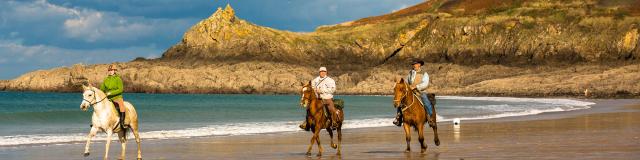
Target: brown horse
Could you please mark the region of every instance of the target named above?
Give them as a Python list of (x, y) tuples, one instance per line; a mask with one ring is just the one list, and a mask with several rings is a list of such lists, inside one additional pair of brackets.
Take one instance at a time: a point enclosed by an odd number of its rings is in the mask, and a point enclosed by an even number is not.
[(427, 146), (424, 142), (424, 123), (428, 122), (430, 127), (432, 127), (434, 132), (434, 142), (438, 147), (440, 143), (437, 132), (436, 116), (435, 103), (435, 95), (433, 94), (428, 95), (432, 105), (432, 116), (427, 116), (426, 112), (417, 95), (413, 94), (409, 86), (404, 80), (405, 79), (401, 79), (395, 84), (394, 95), (394, 107), (396, 108), (401, 107), (402, 110), (403, 122), (407, 145), (406, 152), (410, 152), (410, 146), (411, 134), (410, 130), (412, 126), (418, 132), (420, 145), (421, 145), (421, 153), (425, 153)]
[(323, 129), (327, 130), (331, 138), (331, 147), (337, 150), (337, 155), (341, 155), (341, 146), (342, 134), (341, 130), (342, 124), (342, 120), (344, 119), (344, 115), (341, 109), (337, 108), (340, 110), (339, 115), (338, 127), (336, 128), (338, 136), (338, 145), (334, 144), (333, 139), (333, 132), (330, 124), (330, 120), (325, 114), (325, 108), (320, 99), (316, 95), (314, 89), (311, 85), (311, 81), (307, 82), (309, 83), (303, 85), (302, 90), (301, 103), (300, 101), (301, 106), (305, 108), (309, 107), (307, 111), (307, 121), (313, 133), (310, 144), (306, 153), (307, 155), (311, 155), (312, 146), (316, 142), (319, 148), (317, 156), (322, 156), (323, 149), (320, 143), (319, 132)]

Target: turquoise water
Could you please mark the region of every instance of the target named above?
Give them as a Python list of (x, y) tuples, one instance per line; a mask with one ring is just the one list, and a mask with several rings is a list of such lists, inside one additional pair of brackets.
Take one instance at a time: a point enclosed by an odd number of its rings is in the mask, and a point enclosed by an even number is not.
[[(131, 102), (138, 110), (141, 135), (145, 138), (153, 139), (176, 138), (184, 138), (198, 136), (219, 136), (301, 131), (296, 126), (303, 118), (305, 111), (299, 105), (300, 96), (296, 95), (237, 95), (181, 94), (147, 94), (125, 93), (125, 100)], [(82, 101), (81, 93), (42, 93), (20, 92), (0, 92), (0, 146), (64, 143), (83, 141), (86, 134), (89, 130), (90, 118), (93, 110), (81, 111), (79, 106)], [(490, 97), (438, 97), (438, 121), (447, 121), (453, 118), (470, 119), (482, 119), (535, 114), (546, 112), (564, 111), (587, 108), (591, 103), (565, 99), (541, 99)], [(396, 111), (392, 106), (392, 97), (386, 96), (335, 96), (345, 100), (345, 128), (357, 128), (390, 126)]]

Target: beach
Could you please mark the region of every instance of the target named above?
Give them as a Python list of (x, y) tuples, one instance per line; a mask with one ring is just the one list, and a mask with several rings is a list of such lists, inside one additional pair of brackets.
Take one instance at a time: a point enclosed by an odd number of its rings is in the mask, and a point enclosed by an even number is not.
[[(329, 135), (323, 130), (320, 140), (325, 151), (321, 157), (316, 156), (318, 146), (314, 145), (311, 157), (305, 155), (311, 133), (301, 131), (297, 132), (274, 133), (253, 135), (215, 136), (181, 139), (151, 140), (143, 141), (143, 159), (150, 159), (636, 159), (640, 158), (640, 100), (590, 100), (596, 103), (589, 109), (561, 112), (544, 113), (536, 115), (480, 120), (462, 121), (460, 129), (455, 131), (451, 122), (443, 122), (439, 124), (440, 147), (433, 144), (433, 133), (431, 129), (426, 129), (426, 141), (428, 148), (426, 153), (421, 154), (416, 132), (413, 133), (411, 144), (412, 149), (411, 153), (405, 153), (405, 138), (402, 129), (397, 127), (383, 127), (348, 129), (343, 130), (343, 148), (341, 156), (335, 156), (336, 151), (329, 147)], [(0, 159), (85, 159), (81, 154), (84, 147), (83, 143), (70, 144), (8, 147), (0, 148)], [(104, 153), (104, 141), (93, 141), (92, 146), (92, 153), (87, 159), (101, 159)], [(127, 150), (127, 159), (135, 159), (135, 142), (129, 140)], [(110, 152), (110, 158), (115, 159), (120, 153), (120, 144), (113, 141)]]

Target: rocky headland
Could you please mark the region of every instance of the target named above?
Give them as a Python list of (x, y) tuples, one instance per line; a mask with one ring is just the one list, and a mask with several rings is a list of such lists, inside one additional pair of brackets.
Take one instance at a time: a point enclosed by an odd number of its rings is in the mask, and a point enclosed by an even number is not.
[[(329, 74), (336, 79), (339, 89), (338, 94), (390, 94), (395, 80), (408, 72), (408, 61), (414, 58), (422, 59), (427, 62), (425, 68), (432, 78), (429, 91), (442, 95), (493, 96), (529, 96), (533, 97), (556, 96), (581, 97), (587, 92), (590, 97), (640, 97), (640, 1), (572, 0), (553, 1), (539, 0), (431, 0), (411, 7), (388, 14), (327, 26), (318, 27), (315, 32), (303, 33), (284, 31), (256, 25), (237, 17), (231, 7), (219, 8), (208, 18), (201, 21), (186, 31), (181, 41), (167, 50), (160, 58), (154, 59), (139, 58), (129, 62), (118, 64), (127, 92), (166, 93), (239, 93), (282, 94), (299, 93), (300, 82), (306, 82), (316, 76), (318, 67), (325, 66), (329, 68)], [(78, 91), (78, 83), (87, 82), (97, 85), (106, 75), (106, 64), (78, 65), (31, 72), (12, 80), (0, 81), (0, 89), (24, 91)]]

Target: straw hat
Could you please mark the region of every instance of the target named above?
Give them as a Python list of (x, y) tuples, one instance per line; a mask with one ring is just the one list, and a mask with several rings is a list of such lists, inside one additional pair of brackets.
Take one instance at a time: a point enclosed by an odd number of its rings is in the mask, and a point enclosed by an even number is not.
[(108, 70), (116, 70), (117, 71), (118, 70), (116, 65), (115, 64), (111, 64), (110, 66), (109, 64)]

